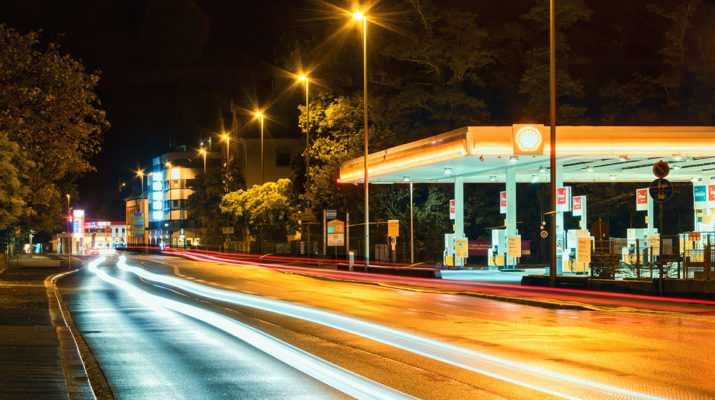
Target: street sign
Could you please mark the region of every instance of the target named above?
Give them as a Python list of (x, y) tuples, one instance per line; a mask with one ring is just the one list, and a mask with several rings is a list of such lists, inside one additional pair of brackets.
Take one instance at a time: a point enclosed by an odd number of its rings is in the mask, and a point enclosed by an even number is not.
[(641, 189), (637, 189), (636, 192), (636, 211), (647, 211), (648, 209), (648, 190), (647, 188), (643, 188)]
[(333, 219), (337, 218), (337, 210), (326, 210), (326, 219)]
[(666, 162), (660, 161), (656, 163), (655, 163), (653, 167), (653, 172), (656, 177), (660, 178), (664, 178), (668, 175), (670, 170), (669, 166)]
[(541, 230), (540, 235), (541, 238), (546, 239), (548, 236), (548, 231), (546, 230)]
[(561, 187), (556, 189), (556, 211), (562, 212), (566, 212), (571, 211), (571, 187)]
[(657, 179), (652, 182), (649, 188), (649, 192), (652, 199), (656, 202), (661, 203), (670, 200), (673, 194), (673, 190), (672, 186), (668, 180), (660, 178), (662, 179)]
[(576, 262), (590, 262), (591, 260), (592, 243), (592, 238), (588, 237), (579, 237), (577, 243)]
[(303, 201), (303, 207), (307, 209), (313, 208), (312, 207), (313, 204), (311, 200), (307, 199)]
[(391, 237), (399, 237), (399, 220), (388, 220), (388, 236)]
[(512, 236), (507, 238), (507, 257), (521, 257), (521, 240), (520, 236)]

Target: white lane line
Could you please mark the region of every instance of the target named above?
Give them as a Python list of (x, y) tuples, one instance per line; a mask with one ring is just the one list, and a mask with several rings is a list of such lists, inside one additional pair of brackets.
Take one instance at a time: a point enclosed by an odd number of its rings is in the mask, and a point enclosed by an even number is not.
[[(80, 362), (84, 375), (81, 379), (83, 384), (88, 385), (92, 398), (97, 399), (95, 391), (86, 368), (86, 364), (79, 347), (75, 334), (68, 324), (68, 317), (63, 309), (56, 284), (57, 279), (70, 274), (77, 272), (78, 268), (74, 270), (68, 271), (49, 276), (44, 282), (44, 286), (53, 293), (61, 316), (65, 326), (69, 332)], [(68, 377), (70, 376), (66, 370), (64, 375)], [(49, 312), (53, 312), (53, 308), (51, 307)]]
[[(157, 306), (183, 314), (211, 325), (228, 333), (253, 346), (292, 367), (342, 392), (359, 399), (408, 399), (413, 397), (359, 375), (322, 359), (256, 329), (219, 314), (194, 306), (151, 294), (127, 282), (108, 275), (105, 271), (96, 267), (106, 259), (102, 257), (89, 263), (88, 269), (106, 282), (123, 289), (142, 304), (148, 306)], [(125, 256), (121, 256), (118, 265), (123, 262)]]
[(305, 320), (354, 334), (417, 354), (498, 379), (559, 397), (574, 400), (588, 398), (625, 398), (655, 400), (663, 398), (574, 377), (462, 348), (378, 324), (319, 309), (242, 293), (224, 290), (169, 276), (152, 273), (137, 267), (127, 265), (125, 258), (121, 257), (117, 264), (120, 269), (130, 272), (148, 281), (156, 282), (192, 293), (202, 297), (259, 309)]

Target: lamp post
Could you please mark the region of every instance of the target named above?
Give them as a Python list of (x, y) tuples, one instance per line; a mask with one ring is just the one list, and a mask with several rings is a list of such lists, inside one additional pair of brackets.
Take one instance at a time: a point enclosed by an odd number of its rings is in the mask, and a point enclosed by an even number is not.
[(364, 83), (363, 87), (364, 91), (364, 173), (364, 180), (365, 234), (365, 253), (366, 269), (369, 264), (369, 215), (368, 162), (368, 122), (367, 99), (367, 19), (365, 15), (360, 12), (357, 12), (352, 15), (356, 21), (362, 21), (363, 25), (363, 77)]
[(550, 97), (550, 170), (551, 192), (551, 207), (552, 211), (550, 228), (551, 237), (550, 278), (550, 285), (555, 286), (556, 280), (557, 258), (556, 217), (556, 141), (556, 131), (555, 127), (556, 121), (555, 90), (555, 25), (554, 0), (550, 0)]
[(141, 194), (143, 197), (144, 191), (143, 179), (144, 177), (144, 172), (143, 170), (139, 170), (138, 172), (137, 170), (137, 176), (139, 176), (141, 181)]
[(199, 152), (203, 157), (203, 172), (205, 175), (206, 171), (206, 159), (207, 153), (205, 149), (200, 149)]
[(310, 160), (309, 153), (309, 142), (310, 118), (309, 95), (309, 78), (304, 75), (299, 75), (298, 80), (305, 82), (305, 93), (306, 115), (306, 187), (308, 187), (309, 171)]
[(260, 160), (261, 180), (261, 184), (265, 183), (264, 182), (264, 139), (263, 141), (264, 133), (264, 115), (260, 111), (255, 113), (255, 117), (257, 117), (260, 121)]
[(68, 261), (68, 269), (71, 268), (71, 248), (72, 244), (71, 243), (72, 239), (71, 226), (72, 226), (71, 219), (70, 195), (71, 194), (66, 194), (67, 201), (68, 219), (68, 234), (67, 241), (68, 247), (67, 245)]
[(229, 155), (230, 143), (230, 138), (228, 134), (224, 133), (221, 137), (222, 137), (222, 139), (226, 140), (226, 157), (227, 155), (226, 161), (226, 165), (228, 165), (230, 154)]

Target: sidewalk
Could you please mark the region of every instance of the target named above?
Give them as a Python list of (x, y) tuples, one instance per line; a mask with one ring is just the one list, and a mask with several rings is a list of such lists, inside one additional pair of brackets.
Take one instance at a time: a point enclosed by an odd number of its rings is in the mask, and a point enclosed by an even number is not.
[(46, 278), (57, 273), (68, 271), (67, 262), (42, 256), (21, 256), (10, 260), (8, 268), (0, 273), (0, 399), (94, 399), (78, 353), (68, 329), (65, 325), (58, 307), (52, 288), (45, 285)]

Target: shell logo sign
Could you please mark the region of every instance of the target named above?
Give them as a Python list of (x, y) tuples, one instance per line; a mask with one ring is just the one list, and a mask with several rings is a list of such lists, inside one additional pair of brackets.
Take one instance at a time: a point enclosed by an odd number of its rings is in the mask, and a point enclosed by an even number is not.
[(513, 153), (515, 155), (542, 155), (544, 142), (542, 131), (543, 125), (513, 125), (512, 135)]
[(531, 127), (526, 127), (519, 130), (516, 137), (516, 141), (519, 148), (524, 151), (534, 151), (538, 148), (542, 141), (541, 136), (539, 131)]

